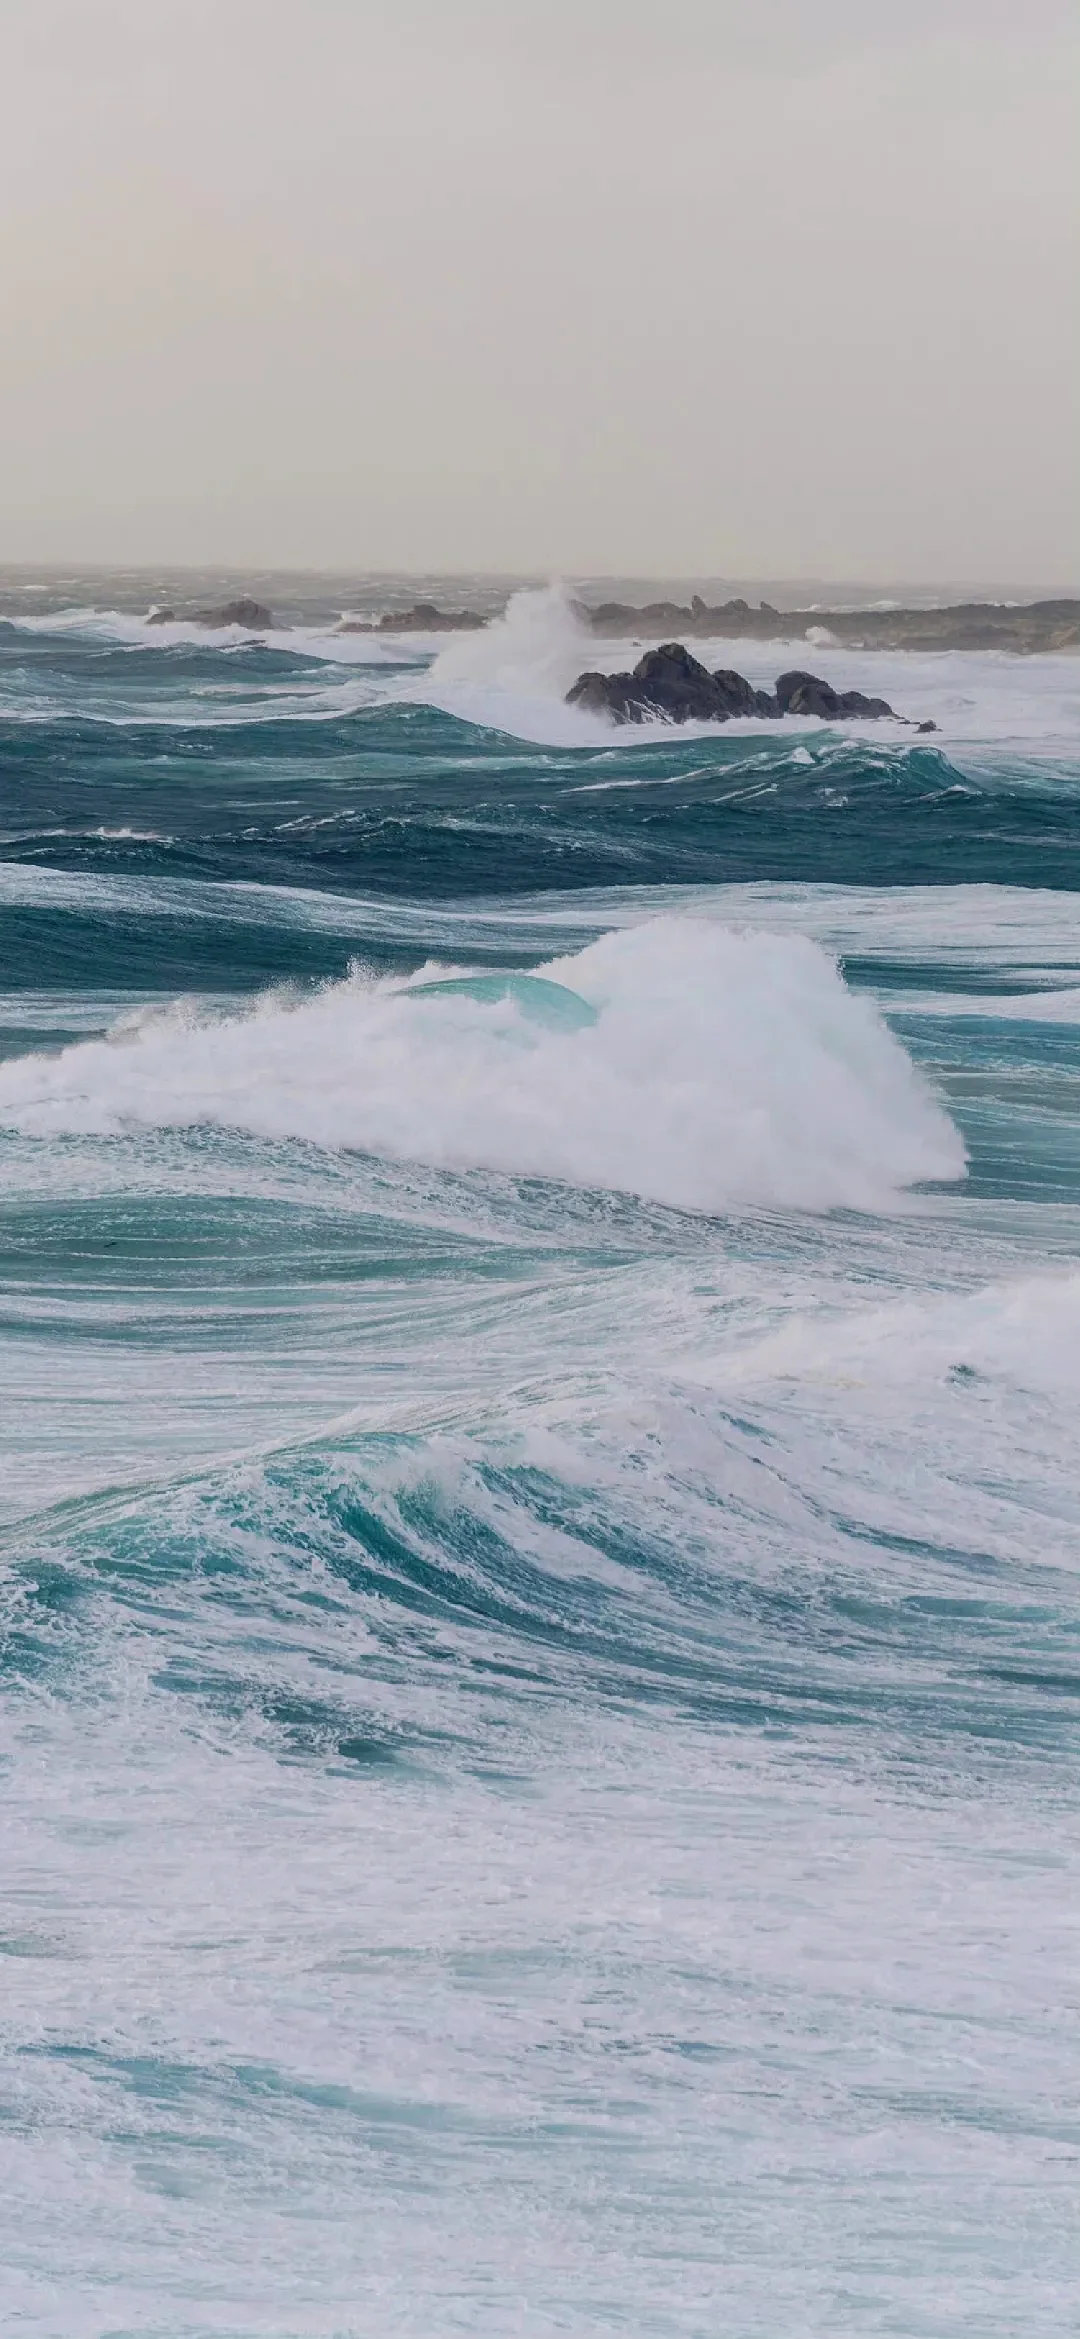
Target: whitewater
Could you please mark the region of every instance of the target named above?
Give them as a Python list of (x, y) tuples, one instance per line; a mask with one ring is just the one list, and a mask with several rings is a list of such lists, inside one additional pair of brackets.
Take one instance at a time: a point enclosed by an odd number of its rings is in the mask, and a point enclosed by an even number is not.
[(636, 645), (590, 639), (561, 589), (520, 590), (483, 633), (340, 633), (343, 609), (407, 605), (417, 590), (272, 579), (270, 633), (145, 625), (149, 602), (220, 594), (110, 577), (0, 582), (0, 2262), (4, 2328), (33, 2339), (832, 2339), (1060, 2339), (1076, 2297), (1080, 1267), (1080, 672), (1076, 659), (705, 646), (762, 685), (797, 661), (939, 726), (785, 721), (614, 732), (563, 703), (582, 666), (632, 663)]

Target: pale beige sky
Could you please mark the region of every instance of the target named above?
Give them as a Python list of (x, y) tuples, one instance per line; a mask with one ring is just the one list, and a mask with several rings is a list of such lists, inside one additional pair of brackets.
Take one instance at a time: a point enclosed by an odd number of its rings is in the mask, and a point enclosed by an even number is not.
[(1077, 17), (1069, 0), (392, 0), (0, 0), (0, 558), (821, 576), (1062, 584), (1080, 577), (1077, 248)]

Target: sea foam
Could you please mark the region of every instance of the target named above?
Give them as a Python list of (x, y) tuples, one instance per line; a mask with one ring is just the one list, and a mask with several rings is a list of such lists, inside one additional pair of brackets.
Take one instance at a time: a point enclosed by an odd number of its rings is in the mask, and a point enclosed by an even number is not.
[[(688, 645), (707, 668), (737, 668), (759, 687), (772, 687), (784, 667), (810, 665), (835, 687), (883, 695), (905, 721), (932, 718), (947, 749), (961, 750), (979, 771), (1023, 768), (1037, 780), (1048, 762), (1067, 762), (1073, 785), (1080, 704), (1080, 660), (1068, 653), (1022, 657), (1000, 652), (885, 652), (831, 642), (817, 626), (786, 641), (694, 637)], [(563, 747), (618, 743), (622, 752), (672, 739), (671, 725), (662, 720), (635, 726), (629, 736), (604, 718), (564, 704), (567, 690), (584, 669), (611, 671), (632, 667), (655, 636), (617, 638), (594, 633), (582, 620), (570, 589), (555, 582), (545, 588), (523, 588), (511, 596), (504, 614), (477, 633), (422, 644), (438, 653), (422, 675), (390, 686), (393, 694), (422, 700), (466, 721), (498, 729), (534, 743)], [(676, 734), (687, 741), (718, 736), (777, 736), (777, 726), (762, 717), (746, 717), (722, 724), (689, 723)], [(867, 739), (867, 724), (855, 718), (824, 723), (817, 717), (789, 716), (780, 728), (783, 738), (837, 731)], [(911, 737), (904, 723), (875, 722), (869, 728), (877, 740), (895, 745)]]
[(207, 1021), (181, 1010), (52, 1057), (23, 1059), (0, 1072), (0, 1122), (32, 1135), (210, 1124), (456, 1168), (479, 1167), (631, 1193), (697, 1212), (744, 1205), (877, 1208), (919, 1181), (961, 1177), (966, 1159), (957, 1131), (872, 1003), (849, 992), (832, 957), (802, 936), (741, 933), (698, 918), (667, 918), (615, 933), (538, 971), (598, 1011), (589, 1028), (548, 1030), (524, 1013), (512, 988), (495, 1000), (465, 992), (417, 993), (441, 971), (428, 966), (413, 986), (353, 978), (297, 1003), (269, 996), (251, 1014)]

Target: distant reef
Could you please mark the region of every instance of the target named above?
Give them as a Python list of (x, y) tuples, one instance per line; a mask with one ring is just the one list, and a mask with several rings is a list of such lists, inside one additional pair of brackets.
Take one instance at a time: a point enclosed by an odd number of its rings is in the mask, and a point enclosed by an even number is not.
[(442, 611), (433, 603), (419, 602), (406, 611), (386, 613), (377, 620), (343, 619), (337, 630), (346, 634), (357, 634), (475, 630), (483, 628), (489, 620), (473, 610)]
[(269, 608), (254, 599), (241, 597), (217, 607), (196, 609), (188, 612), (179, 612), (171, 607), (154, 608), (149, 612), (146, 622), (151, 625), (162, 625), (180, 622), (197, 624), (209, 628), (224, 628), (236, 625), (255, 631), (264, 631), (273, 628), (273, 615)]
[[(843, 609), (811, 608), (778, 609), (764, 600), (754, 607), (742, 597), (711, 606), (698, 594), (686, 606), (666, 599), (639, 606), (611, 600), (594, 607), (578, 599), (572, 604), (583, 627), (601, 636), (666, 639), (679, 635), (764, 641), (809, 641), (814, 645), (885, 651), (998, 650), (1021, 654), (1080, 650), (1080, 599), (1061, 598), (1020, 605), (976, 601), (952, 606)], [(376, 618), (343, 618), (337, 629), (342, 634), (375, 635), (477, 631), (493, 619), (471, 608), (445, 609), (424, 600), (404, 610), (386, 612)], [(269, 608), (246, 595), (214, 607), (180, 610), (170, 606), (151, 609), (147, 624), (192, 623), (212, 629), (240, 625), (255, 633), (270, 630), (275, 622)]]
[(710, 606), (697, 594), (687, 606), (663, 600), (640, 607), (613, 601), (593, 607), (578, 603), (579, 615), (595, 632), (617, 637), (682, 633), (708, 637), (771, 640), (804, 639), (872, 650), (1000, 650), (1023, 653), (1080, 649), (1080, 600), (1063, 598), (1024, 605), (973, 603), (927, 608), (801, 609), (781, 610), (764, 601), (754, 608), (744, 598)]
[[(573, 604), (579, 620), (589, 630), (608, 637), (654, 637), (660, 640), (679, 634), (701, 637), (787, 641), (807, 639), (814, 643), (875, 650), (998, 649), (1015, 653), (1080, 649), (1080, 600), (1065, 598), (1015, 606), (987, 602), (925, 608), (779, 609), (764, 601), (754, 607), (740, 597), (712, 607), (696, 594), (687, 606), (666, 599), (641, 606), (612, 601), (593, 607), (579, 600)], [(384, 634), (478, 630), (493, 620), (470, 608), (444, 610), (431, 602), (418, 602), (408, 610), (385, 613), (377, 619), (344, 619), (338, 630), (345, 633)]]
[[(780, 675), (774, 693), (757, 688), (735, 670), (709, 670), (680, 643), (669, 642), (645, 653), (633, 670), (611, 674), (584, 672), (567, 693), (567, 703), (603, 715), (616, 724), (642, 723), (659, 717), (670, 722), (723, 721), (746, 715), (780, 719), (787, 715), (866, 719), (897, 718), (887, 701), (854, 690), (839, 692), (821, 678), (798, 669)], [(920, 732), (933, 732), (937, 726), (930, 720), (915, 725)]]

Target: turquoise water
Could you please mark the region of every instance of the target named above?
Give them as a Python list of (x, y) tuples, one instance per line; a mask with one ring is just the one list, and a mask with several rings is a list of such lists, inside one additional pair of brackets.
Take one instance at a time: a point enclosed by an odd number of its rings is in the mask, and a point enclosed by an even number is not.
[[(627, 2334), (642, 2339), (771, 2339), (796, 2332), (1059, 2339), (1077, 2283), (1076, 1782), (1080, 1160), (1080, 688), (1070, 659), (813, 659), (941, 728), (931, 744), (894, 729), (753, 726), (615, 740), (561, 705), (564, 685), (594, 655), (557, 596), (523, 596), (502, 626), (458, 643), (334, 635), (332, 609), (301, 589), (266, 645), (145, 626), (104, 579), (91, 598), (9, 592), (0, 629), (0, 1533), (3, 1543), (0, 2187), (6, 2328), (45, 2339)], [(765, 682), (784, 661), (758, 647), (722, 655)]]
[(409, 985), (408, 998), (467, 998), (483, 1005), (509, 1004), (525, 1023), (538, 1025), (547, 1030), (568, 1032), (597, 1024), (600, 1012), (571, 989), (543, 978), (522, 974), (453, 976)]

